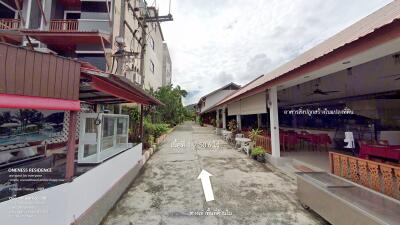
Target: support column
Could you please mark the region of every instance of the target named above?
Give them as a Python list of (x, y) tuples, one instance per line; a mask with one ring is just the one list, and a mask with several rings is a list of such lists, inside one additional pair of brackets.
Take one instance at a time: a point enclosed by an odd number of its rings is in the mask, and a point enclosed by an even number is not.
[(237, 115), (236, 118), (237, 116), (237, 127), (240, 132), (242, 128), (241, 123), (241, 115)]
[(144, 108), (143, 104), (141, 104), (140, 109), (140, 138), (142, 145), (144, 142), (144, 125), (143, 127), (144, 123)]
[(261, 114), (257, 114), (257, 124), (258, 128), (261, 128), (262, 125)]
[(276, 87), (272, 87), (269, 91), (269, 98), (268, 103), (270, 114), (270, 124), (271, 138), (271, 142), (272, 156), (275, 157), (280, 157), (280, 150), (279, 129), (278, 108), (277, 93), (277, 89)]
[(70, 111), (69, 127), (68, 132), (67, 150), (66, 165), (66, 169), (65, 180), (70, 182), (74, 176), (75, 166), (75, 158), (76, 138), (75, 140), (76, 135), (77, 121), (77, 116), (78, 112), (76, 111)]
[(222, 119), (223, 125), (223, 129), (226, 129), (227, 125), (226, 127), (226, 108), (223, 108), (222, 113)]
[(216, 112), (216, 128), (220, 127), (219, 126), (219, 120), (220, 122), (219, 115), (219, 111), (221, 110), (217, 109)]

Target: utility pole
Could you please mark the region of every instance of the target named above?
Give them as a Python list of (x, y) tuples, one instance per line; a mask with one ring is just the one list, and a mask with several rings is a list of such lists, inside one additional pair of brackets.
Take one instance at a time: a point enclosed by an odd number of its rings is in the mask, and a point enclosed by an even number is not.
[(143, 24), (145, 24), (145, 25), (141, 27), (142, 31), (141, 33), (142, 33), (141, 39), (142, 41), (141, 45), (140, 60), (140, 67), (141, 83), (141, 87), (144, 87), (144, 80), (145, 76), (144, 71), (144, 64), (146, 48), (146, 30), (147, 26), (146, 25), (146, 21), (144, 17), (143, 18)]
[[(121, 0), (120, 11), (120, 19), (119, 36), (115, 38), (117, 39), (115, 41), (117, 42), (118, 48), (117, 52), (124, 52), (125, 42), (124, 38), (125, 36), (125, 18), (126, 0)], [(124, 64), (124, 54), (121, 54), (117, 56), (117, 74), (122, 76)]]
[[(142, 27), (141, 25), (142, 33), (141, 39), (142, 41), (141, 45), (140, 62), (140, 74), (142, 78), (141, 81), (141, 87), (144, 87), (145, 74), (144, 71), (145, 59), (147, 40), (147, 34), (146, 30), (148, 26), (147, 27), (147, 23), (155, 22), (159, 25), (160, 22), (172, 21), (173, 19), (171, 13), (170, 15), (171, 0), (169, 3), (169, 11), (168, 15), (164, 16), (159, 16), (158, 13), (157, 9), (154, 7), (147, 7), (147, 2), (144, 0), (144, 15), (140, 18), (142, 18)], [(154, 10), (154, 15), (151, 15), (148, 10), (149, 8), (153, 10)]]

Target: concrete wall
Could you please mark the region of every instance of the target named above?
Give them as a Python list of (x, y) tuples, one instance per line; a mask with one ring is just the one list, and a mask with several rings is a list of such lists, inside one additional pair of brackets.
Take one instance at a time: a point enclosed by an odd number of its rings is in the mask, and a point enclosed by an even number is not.
[[(162, 86), (162, 78), (163, 56), (163, 39), (161, 31), (161, 27), (156, 23), (148, 23), (147, 34), (146, 52), (145, 56), (144, 67), (144, 72), (145, 76), (144, 83), (144, 88), (147, 89), (153, 88), (155, 90)], [(150, 59), (154, 64), (154, 72), (151, 72), (150, 68), (151, 66)], [(154, 40), (154, 48), (153, 50), (150, 44), (151, 38)], [(154, 11), (150, 11), (151, 14)]]
[(163, 43), (163, 68), (162, 81), (162, 85), (165, 86), (171, 84), (172, 74), (172, 65), (171, 58), (170, 56), (168, 47), (166, 43)]
[(227, 96), (231, 94), (237, 90), (221, 90), (219, 91), (218, 91), (213, 94), (206, 97), (205, 106), (201, 109), (201, 113), (202, 112), (206, 110), (210, 107), (214, 105), (220, 101)]
[[(85, 224), (99, 224), (100, 222), (132, 181), (136, 176), (146, 160), (146, 156), (142, 156), (142, 145), (140, 144), (122, 153), (90, 170), (84, 174), (76, 178), (73, 182), (60, 185), (27, 195), (4, 202), (0, 203), (0, 212), (1, 224), (25, 225), (27, 224), (56, 225)], [(29, 206), (34, 210), (38, 209), (48, 211), (41, 214), (35, 214), (31, 217), (17, 217), (11, 213), (19, 208)], [(26, 208), (21, 215), (27, 215)]]
[[(125, 24), (124, 36), (126, 46), (125, 50), (134, 52), (139, 53), (142, 51), (141, 47), (137, 39), (133, 37), (133, 33), (132, 33)], [(119, 36), (120, 26), (121, 20), (120, 22), (121, 10), (121, 0), (115, 0), (114, 5), (115, 3), (113, 20), (112, 37), (113, 37), (112, 42), (115, 42), (115, 37)], [(128, 9), (128, 7), (126, 4), (125, 16), (125, 20), (135, 33), (136, 30), (135, 36), (139, 39), (142, 35), (142, 30), (139, 26), (138, 22), (133, 15), (132, 11)], [(125, 64), (129, 70), (134, 71), (134, 73), (139, 73), (140, 69), (140, 58), (136, 58), (129, 61), (126, 61)], [(134, 8), (137, 7), (142, 0), (131, 0), (130, 3)], [(117, 51), (117, 48), (113, 43), (112, 48), (112, 52)], [(127, 75), (128, 74), (132, 74), (133, 72), (128, 71), (123, 71), (123, 74)], [(131, 77), (126, 77), (129, 79)]]

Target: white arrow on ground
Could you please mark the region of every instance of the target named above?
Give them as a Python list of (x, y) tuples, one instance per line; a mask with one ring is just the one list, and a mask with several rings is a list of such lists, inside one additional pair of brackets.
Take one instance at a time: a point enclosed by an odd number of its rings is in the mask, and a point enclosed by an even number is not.
[(208, 172), (207, 171), (203, 169), (199, 175), (197, 179), (201, 179), (203, 190), (205, 197), (206, 201), (212, 201), (214, 200), (214, 196), (210, 180), (210, 176), (214, 176)]

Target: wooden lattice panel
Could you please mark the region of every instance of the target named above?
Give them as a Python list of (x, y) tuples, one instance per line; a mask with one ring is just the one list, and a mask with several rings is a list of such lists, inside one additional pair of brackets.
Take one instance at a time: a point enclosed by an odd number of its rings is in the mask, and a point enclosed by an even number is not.
[(360, 178), (358, 173), (358, 169), (357, 160), (352, 158), (349, 158), (349, 162), (350, 166), (349, 165), (350, 171), (350, 178), (353, 182), (360, 183)]
[(340, 157), (341, 163), (341, 176), (345, 178), (350, 178), (349, 173), (348, 158), (349, 157), (343, 156)]
[(395, 197), (394, 190), (394, 182), (393, 169), (382, 165), (380, 166), (383, 178), (383, 182), (384, 186), (383, 189), (384, 193), (390, 196)]
[(333, 171), (335, 175), (340, 176), (341, 176), (341, 174), (340, 167), (341, 169), (340, 162), (340, 156), (338, 155), (333, 155)]
[(394, 169), (395, 176), (397, 181), (397, 194), (398, 192), (397, 198), (400, 199), (400, 168), (396, 169)]
[(380, 180), (379, 165), (371, 162), (368, 162), (368, 168), (370, 175), (371, 183), (371, 187), (375, 190), (381, 192), (382, 192), (381, 184)]
[(370, 187), (369, 184), (368, 174), (367, 163), (366, 161), (359, 161), (358, 163), (359, 169), (360, 183), (365, 186), (368, 187)]

